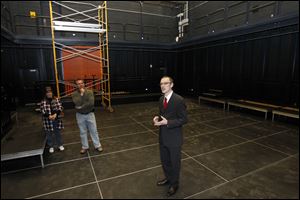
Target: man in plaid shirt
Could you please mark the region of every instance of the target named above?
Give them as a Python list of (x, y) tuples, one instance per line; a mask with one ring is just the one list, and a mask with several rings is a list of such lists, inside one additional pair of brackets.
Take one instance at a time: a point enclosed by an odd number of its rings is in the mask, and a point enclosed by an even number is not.
[(61, 113), (63, 110), (62, 104), (58, 98), (54, 98), (52, 92), (51, 87), (46, 87), (45, 96), (45, 97), (41, 102), (40, 108), (42, 113), (43, 125), (47, 138), (47, 143), (50, 148), (49, 147), (49, 152), (52, 153), (54, 152), (54, 146), (53, 135), (55, 138), (55, 140), (60, 151), (63, 151), (64, 149), (60, 130), (64, 129), (63, 125), (62, 120), (60, 117)]

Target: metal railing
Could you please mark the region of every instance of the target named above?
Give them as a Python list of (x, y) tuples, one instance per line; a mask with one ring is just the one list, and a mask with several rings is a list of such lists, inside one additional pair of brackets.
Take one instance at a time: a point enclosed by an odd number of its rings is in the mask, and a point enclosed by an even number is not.
[[(174, 38), (172, 33), (172, 29), (177, 31), (176, 27), (157, 26), (147, 25), (142, 26), (141, 24), (126, 23), (126, 24), (110, 22), (109, 27), (109, 33), (113, 35), (115, 34), (112, 39), (118, 37), (117, 39), (127, 41), (132, 41), (129, 36), (136, 33), (138, 39), (143, 40), (141, 37), (142, 34), (147, 35), (153, 35), (156, 41), (161, 41), (167, 37), (168, 37), (168, 42), (173, 40)], [(13, 15), (13, 21), (15, 25), (13, 30), (17, 34), (22, 34), (25, 32), (32, 34), (36, 33), (37, 36), (51, 36), (50, 27), (51, 29), (50, 22), (50, 16), (39, 16), (32, 18), (27, 15)], [(154, 32), (140, 32), (141, 28), (146, 29), (144, 28), (153, 28)], [(136, 26), (138, 31), (133, 30), (131, 26)], [(32, 24), (23, 23), (27, 21), (32, 20)], [(83, 38), (87, 38), (86, 34), (82, 33)], [(161, 31), (166, 30), (168, 31)], [(81, 34), (76, 34), (79, 35)]]

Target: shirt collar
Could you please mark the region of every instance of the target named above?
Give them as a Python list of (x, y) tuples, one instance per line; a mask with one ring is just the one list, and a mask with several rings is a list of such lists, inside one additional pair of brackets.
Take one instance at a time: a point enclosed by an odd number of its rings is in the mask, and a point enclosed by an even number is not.
[(167, 101), (168, 103), (173, 93), (173, 91), (171, 91), (169, 95), (165, 96), (166, 99), (167, 97)]

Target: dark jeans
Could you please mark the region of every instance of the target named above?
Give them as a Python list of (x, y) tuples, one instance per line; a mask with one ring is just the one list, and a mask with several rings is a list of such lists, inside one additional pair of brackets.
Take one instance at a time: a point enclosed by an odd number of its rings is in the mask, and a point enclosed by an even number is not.
[(48, 146), (50, 147), (54, 147), (55, 142), (55, 140), (58, 147), (63, 145), (60, 129), (58, 129), (58, 122), (56, 119), (54, 122), (53, 120), (53, 125), (54, 131), (46, 131), (47, 143)]

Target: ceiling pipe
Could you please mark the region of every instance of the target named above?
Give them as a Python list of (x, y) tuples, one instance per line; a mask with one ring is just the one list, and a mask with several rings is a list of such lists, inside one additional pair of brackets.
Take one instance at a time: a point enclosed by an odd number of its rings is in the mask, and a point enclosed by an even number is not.
[(189, 21), (188, 16), (188, 1), (186, 1), (185, 5), (184, 3), (184, 8), (183, 12), (178, 14), (177, 16), (179, 19), (178, 26), (178, 30), (179, 34), (176, 38), (176, 42), (178, 42), (180, 38), (182, 38), (184, 34), (184, 27), (187, 26)]

